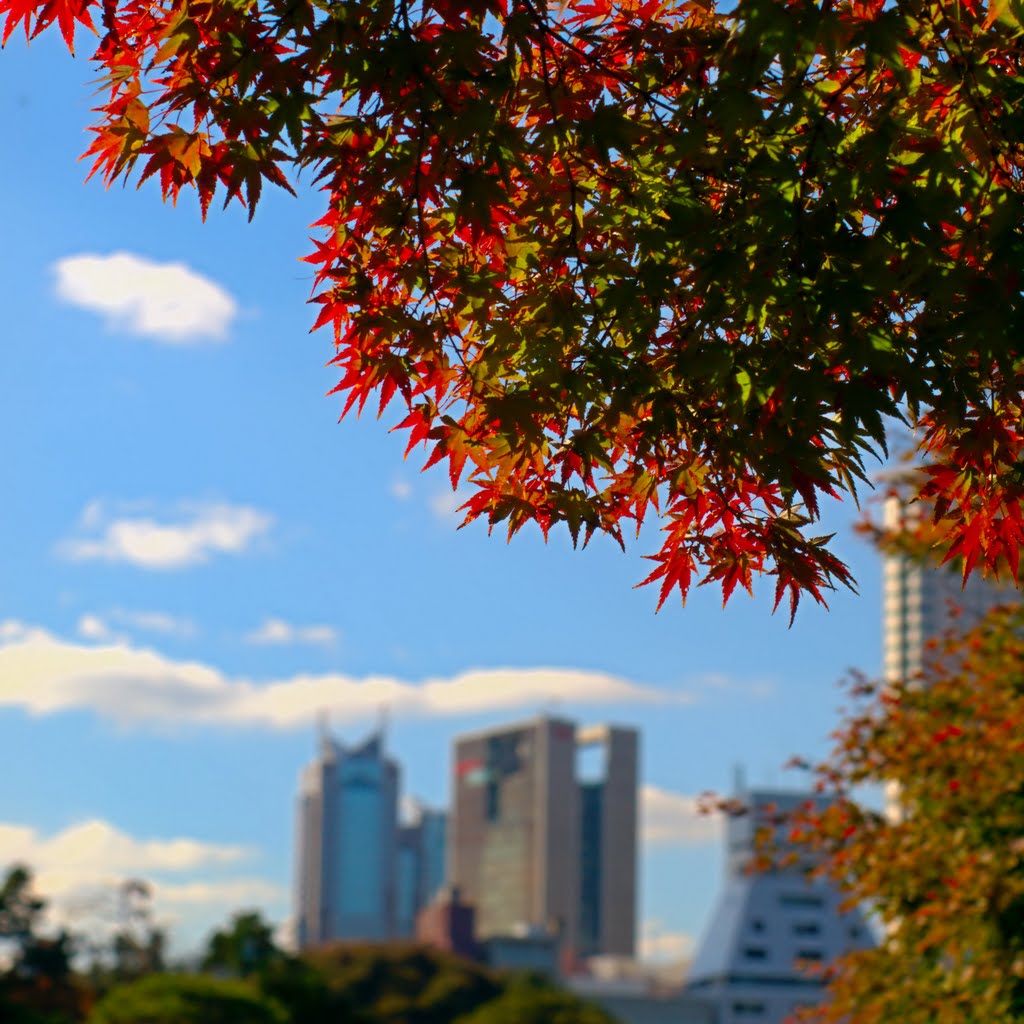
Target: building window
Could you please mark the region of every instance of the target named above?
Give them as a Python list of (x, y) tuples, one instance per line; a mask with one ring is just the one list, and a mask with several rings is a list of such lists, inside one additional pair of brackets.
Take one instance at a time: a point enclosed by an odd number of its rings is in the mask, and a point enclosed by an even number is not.
[(794, 923), (792, 930), (795, 935), (802, 936), (815, 936), (820, 934), (821, 928), (819, 924), (815, 922), (804, 921)]
[(767, 950), (762, 947), (755, 947), (751, 946), (745, 948), (743, 952), (745, 958), (752, 960), (763, 960), (767, 958)]
[(732, 1005), (732, 1012), (738, 1016), (750, 1016), (763, 1015), (765, 1011), (765, 1004), (761, 1002), (751, 1001), (735, 1001)]
[(500, 785), (498, 781), (492, 778), (486, 783), (485, 794), (485, 816), (487, 821), (493, 823), (499, 821), (501, 812), (500, 805)]
[(763, 932), (765, 928), (765, 924), (763, 920), (759, 918), (755, 918), (751, 920), (751, 929), (755, 932), (759, 933)]
[(822, 908), (824, 904), (823, 896), (809, 893), (793, 893), (784, 893), (780, 895), (780, 901), (781, 905), (789, 907), (814, 908)]
[(797, 951), (796, 959), (800, 961), (810, 961), (819, 962), (823, 960), (823, 954), (820, 950), (814, 949), (805, 949)]

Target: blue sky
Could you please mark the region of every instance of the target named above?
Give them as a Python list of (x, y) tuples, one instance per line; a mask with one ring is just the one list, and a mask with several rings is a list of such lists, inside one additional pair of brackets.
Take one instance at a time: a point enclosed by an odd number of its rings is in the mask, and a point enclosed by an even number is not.
[(17, 35), (0, 55), (0, 104), (6, 136), (0, 171), (0, 217), (5, 237), (0, 358), (0, 435), (5, 439), (0, 514), (0, 863), (23, 857), (37, 868), (41, 885), (72, 918), (117, 878), (143, 876), (155, 882), (156, 911), (185, 951), (233, 909), (256, 905), (278, 922), (289, 916), (295, 780), (312, 750), (315, 709), (327, 705), (338, 734), (354, 740), (372, 727), (382, 703), (391, 707), (390, 746), (405, 768), (405, 791), (439, 806), (446, 800), (450, 740), (462, 730), (552, 710), (586, 721), (615, 720), (642, 729), (646, 819), (641, 912), (649, 955), (674, 956), (700, 933), (719, 885), (721, 853), (715, 827), (691, 813), (695, 793), (728, 789), (736, 764), (757, 784), (796, 784), (781, 768), (789, 756), (824, 754), (842, 697), (836, 683), (854, 666), (875, 673), (879, 664), (879, 569), (874, 552), (849, 532), (855, 509), (834, 505), (825, 524), (858, 577), (862, 596), (836, 594), (829, 613), (806, 604), (790, 630), (785, 614), (771, 616), (769, 587), (753, 601), (739, 595), (725, 612), (711, 587), (655, 613), (656, 591), (631, 587), (649, 571), (641, 556), (657, 547), (653, 529), (624, 555), (608, 540), (574, 553), (566, 537), (524, 532), (509, 545), (477, 524), (459, 532), (444, 469), (420, 474), (416, 455), (403, 462), (404, 441), (371, 415), (339, 424), (328, 334), (310, 335), (308, 225), (320, 215), (320, 195), (301, 186), (299, 198), (268, 194), (251, 225), (241, 210), (213, 211), (205, 226), (191, 197), (165, 207), (156, 190), (84, 185), (91, 68), (45, 36), (27, 47)]

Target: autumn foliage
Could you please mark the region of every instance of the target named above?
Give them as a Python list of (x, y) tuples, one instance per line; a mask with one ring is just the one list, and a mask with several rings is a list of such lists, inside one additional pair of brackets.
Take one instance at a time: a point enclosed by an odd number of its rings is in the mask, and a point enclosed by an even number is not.
[[(1009, 1024), (1024, 1018), (1024, 631), (1024, 606), (999, 608), (963, 636), (949, 636), (934, 645), (927, 677), (880, 685), (857, 679), (851, 687), (855, 705), (840, 727), (832, 756), (817, 769), (820, 788), (837, 800), (820, 816), (810, 812), (795, 823), (795, 837), (820, 855), (823, 870), (847, 890), (850, 900), (874, 909), (882, 929), (879, 947), (850, 955), (834, 967), (829, 1002), (805, 1015), (802, 1020), (856, 1024)], [(885, 783), (895, 814), (876, 813), (854, 799)]]
[(215, 197), (255, 209), (264, 181), (291, 190), (301, 170), (323, 187), (325, 212), (315, 226), (315, 324), (332, 332), (344, 410), (398, 402), (409, 445), (469, 484), (466, 521), (569, 528), (574, 542), (600, 530), (623, 544), (627, 530), (659, 518), (665, 531), (650, 577), (664, 599), (699, 582), (718, 582), (725, 598), (763, 572), (776, 578), (776, 604), (851, 581), (848, 570), (815, 531), (820, 499), (854, 492), (868, 457), (884, 451), (887, 416), (914, 424), (931, 467), (924, 485), (941, 538), (973, 564), (1016, 572), (1022, 527), (1021, 197), (1024, 9), (1017, 0), (739, 0), (617, 0), (0, 0), (4, 39), (22, 27), (30, 37), (55, 23), (71, 47), (78, 27), (99, 31), (95, 60), (105, 89), (87, 158), (102, 180), (155, 178), (167, 199), (194, 188), (204, 215)]

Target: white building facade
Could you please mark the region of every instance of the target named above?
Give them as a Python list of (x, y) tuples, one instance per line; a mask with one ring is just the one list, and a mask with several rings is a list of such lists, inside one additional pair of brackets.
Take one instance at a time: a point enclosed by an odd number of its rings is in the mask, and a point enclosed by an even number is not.
[[(818, 970), (847, 952), (872, 946), (873, 939), (864, 917), (856, 910), (842, 911), (843, 894), (828, 880), (810, 877), (806, 858), (787, 867), (753, 873), (749, 869), (755, 851), (755, 834), (763, 825), (772, 825), (808, 801), (821, 800), (810, 794), (778, 791), (755, 791), (739, 795), (748, 813), (730, 818), (727, 827), (727, 865), (725, 885), (708, 929), (699, 946), (687, 982), (687, 991), (716, 1006), (718, 1024), (780, 1024), (798, 1008), (819, 1003), (825, 990)], [(785, 852), (785, 828), (777, 831), (776, 846), (780, 854)]]
[[(929, 565), (902, 555), (885, 554), (883, 564), (883, 678), (890, 681), (915, 679), (923, 674), (927, 666), (929, 643), (950, 630), (971, 629), (992, 607), (1018, 599), (1018, 593), (1008, 585), (1001, 585), (983, 577), (977, 568), (965, 583), (955, 567)], [(916, 505), (908, 507), (896, 498), (889, 498), (884, 507), (884, 525), (887, 530), (897, 530), (905, 523), (912, 523), (918, 514)]]

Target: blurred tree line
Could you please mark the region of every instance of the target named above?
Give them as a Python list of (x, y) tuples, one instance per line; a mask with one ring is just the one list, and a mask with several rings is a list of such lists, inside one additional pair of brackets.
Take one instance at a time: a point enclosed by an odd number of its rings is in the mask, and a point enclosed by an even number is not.
[(0, 890), (0, 1016), (2, 1024), (615, 1024), (603, 1011), (535, 977), (502, 975), (454, 956), (411, 945), (369, 946), (338, 944), (295, 957), (277, 947), (272, 926), (256, 911), (241, 912), (209, 937), (198, 971), (169, 967), (165, 957), (165, 934), (151, 922), (149, 888), (135, 880), (120, 887), (117, 928), (103, 941), (84, 939), (65, 930), (43, 936), (41, 926), (46, 904), (33, 890), (30, 869), (19, 865), (8, 870)]

